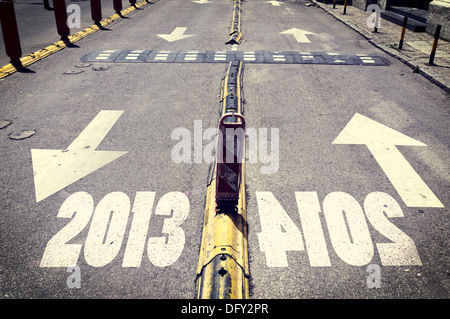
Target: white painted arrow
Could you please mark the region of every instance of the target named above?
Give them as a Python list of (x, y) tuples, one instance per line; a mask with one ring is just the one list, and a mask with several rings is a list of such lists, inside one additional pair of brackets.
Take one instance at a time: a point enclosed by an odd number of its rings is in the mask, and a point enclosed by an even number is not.
[(172, 33), (170, 34), (158, 34), (156, 35), (166, 40), (166, 41), (173, 42), (182, 39), (194, 36), (192, 35), (184, 35), (184, 32), (188, 29), (185, 27), (176, 27)]
[(314, 33), (296, 28), (292, 28), (292, 29), (287, 30), (280, 33), (281, 34), (292, 34), (299, 43), (309, 43), (311, 42), (306, 35), (311, 34), (311, 35), (315, 35), (315, 33)]
[(196, 3), (203, 4), (212, 3), (214, 1), (202, 0), (195, 0), (197, 1), (192, 1)]
[(408, 207), (444, 207), (443, 205), (399, 151), (396, 147), (397, 145), (414, 146), (426, 146), (426, 145), (395, 130), (383, 125), (360, 114), (356, 113), (350, 121), (336, 138), (332, 144), (361, 144), (366, 145), (402, 199)]
[(124, 111), (101, 111), (82, 132), (70, 145), (66, 150), (31, 149), (34, 176), (34, 180), (36, 196), (36, 203), (55, 193), (127, 153), (119, 151), (97, 151), (95, 150)]
[(274, 6), (280, 6), (281, 4), (281, 2), (277, 1), (267, 1), (264, 3), (270, 3)]

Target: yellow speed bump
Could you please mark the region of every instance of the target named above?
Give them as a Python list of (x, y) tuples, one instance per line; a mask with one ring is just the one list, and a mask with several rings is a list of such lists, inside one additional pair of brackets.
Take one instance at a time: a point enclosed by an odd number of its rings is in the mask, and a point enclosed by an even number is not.
[(241, 186), (239, 192), (240, 194), (237, 206), (232, 206), (218, 210), (216, 199), (216, 178), (212, 180), (207, 189), (207, 193), (201, 246), (197, 271), (196, 289), (198, 299), (249, 299), (249, 284), (248, 282), (249, 274), (247, 244), (247, 230), (244, 174), (244, 163), (242, 163)]

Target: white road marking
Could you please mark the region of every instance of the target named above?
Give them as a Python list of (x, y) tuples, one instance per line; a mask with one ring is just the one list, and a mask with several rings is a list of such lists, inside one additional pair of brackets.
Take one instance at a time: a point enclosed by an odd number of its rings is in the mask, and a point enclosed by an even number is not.
[(444, 207), (443, 205), (396, 147), (397, 145), (414, 146), (426, 146), (425, 144), (409, 137), (399, 132), (366, 117), (360, 114), (356, 113), (350, 121), (332, 143), (334, 144), (359, 144), (366, 145), (407, 206), (410, 207)]

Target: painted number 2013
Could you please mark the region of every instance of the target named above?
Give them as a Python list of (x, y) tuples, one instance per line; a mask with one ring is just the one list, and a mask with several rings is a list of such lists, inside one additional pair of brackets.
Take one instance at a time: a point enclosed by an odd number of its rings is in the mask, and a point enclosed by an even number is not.
[(185, 244), (185, 234), (180, 226), (188, 215), (190, 207), (189, 200), (185, 194), (178, 192), (170, 192), (161, 197), (155, 209), (154, 214), (169, 217), (164, 219), (162, 233), (168, 235), (160, 237), (150, 237), (147, 241), (147, 235), (150, 219), (152, 214), (155, 192), (137, 192), (132, 210), (130, 200), (126, 194), (119, 192), (110, 193), (103, 198), (94, 209), (94, 202), (92, 196), (85, 192), (77, 192), (68, 197), (60, 208), (57, 217), (62, 218), (71, 218), (70, 222), (50, 239), (46, 247), (40, 266), (45, 267), (68, 267), (76, 265), (82, 248), (82, 243), (67, 243), (79, 234), (91, 222), (84, 246), (84, 257), (86, 262), (93, 267), (102, 267), (111, 262), (118, 254), (122, 246), (130, 212), (132, 212), (133, 216), (124, 254), (122, 267), (139, 267), (147, 243), (147, 257), (156, 266), (163, 267), (173, 264), (180, 256)]
[[(380, 233), (391, 241), (376, 244), (382, 264), (387, 266), (422, 265), (414, 242), (407, 235), (391, 222), (389, 218), (403, 217), (403, 213), (398, 203), (390, 195), (380, 192), (370, 193), (364, 200), (364, 211), (357, 201), (349, 194), (342, 192), (333, 192), (326, 196), (323, 203), (323, 213), (326, 223), (331, 243), (336, 253), (342, 260), (351, 265), (360, 266), (369, 264), (373, 258), (374, 248), (366, 219)], [(261, 251), (266, 254), (266, 260), (269, 267), (288, 267), (287, 251), (302, 251), (306, 248), (311, 266), (322, 267), (330, 266), (330, 259), (320, 218), (321, 209), (316, 192), (295, 192), (298, 210), (304, 236), (271, 192), (257, 192), (256, 196), (261, 223), (261, 231), (258, 236)]]

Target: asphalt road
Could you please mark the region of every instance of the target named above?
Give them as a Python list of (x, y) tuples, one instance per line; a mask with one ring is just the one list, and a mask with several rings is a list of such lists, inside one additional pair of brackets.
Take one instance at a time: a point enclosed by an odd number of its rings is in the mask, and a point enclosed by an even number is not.
[[(0, 81), (2, 104), (0, 118), (13, 123), (0, 130), (0, 201), (0, 297), (10, 298), (194, 298), (196, 270), (201, 237), (209, 164), (194, 157), (200, 132), (217, 125), (219, 87), (226, 63), (151, 63), (81, 62), (81, 58), (92, 52), (109, 50), (246, 51), (321, 53), (330, 58), (331, 53), (381, 57), (388, 65), (244, 63), (245, 120), (248, 128), (256, 129), (258, 141), (273, 143), (265, 157), (259, 144), (257, 160), (246, 162), (247, 220), (249, 229), (250, 297), (255, 299), (340, 298), (449, 298), (448, 210), (449, 198), (449, 96), (412, 70), (366, 42), (362, 37), (314, 6), (288, 3), (275, 4), (252, 0), (242, 2), (242, 30), (245, 40), (238, 46), (227, 45), (233, 1), (211, 1), (203, 4), (190, 1), (163, 0), (145, 7), (103, 30)], [(32, 149), (71, 150), (80, 133), (100, 114), (114, 117), (104, 135), (102, 126), (94, 126), (92, 139), (83, 140), (82, 154), (97, 142), (99, 151), (128, 152), (50, 195), (37, 201), (34, 181), (44, 175), (69, 176), (77, 173), (51, 166), (46, 170), (35, 169), (56, 162), (50, 157), (32, 158)], [(178, 132), (189, 132), (186, 163), (175, 163), (173, 149), (180, 142)], [(172, 33), (177, 28), (186, 28), (183, 34), (192, 36), (170, 42), (157, 35)], [(30, 129), (37, 133), (23, 140), (12, 140), (9, 134)], [(294, 28), (310, 32), (302, 42), (284, 31)], [(110, 217), (106, 208), (118, 213)], [(203, 139), (203, 148), (211, 141)]]

